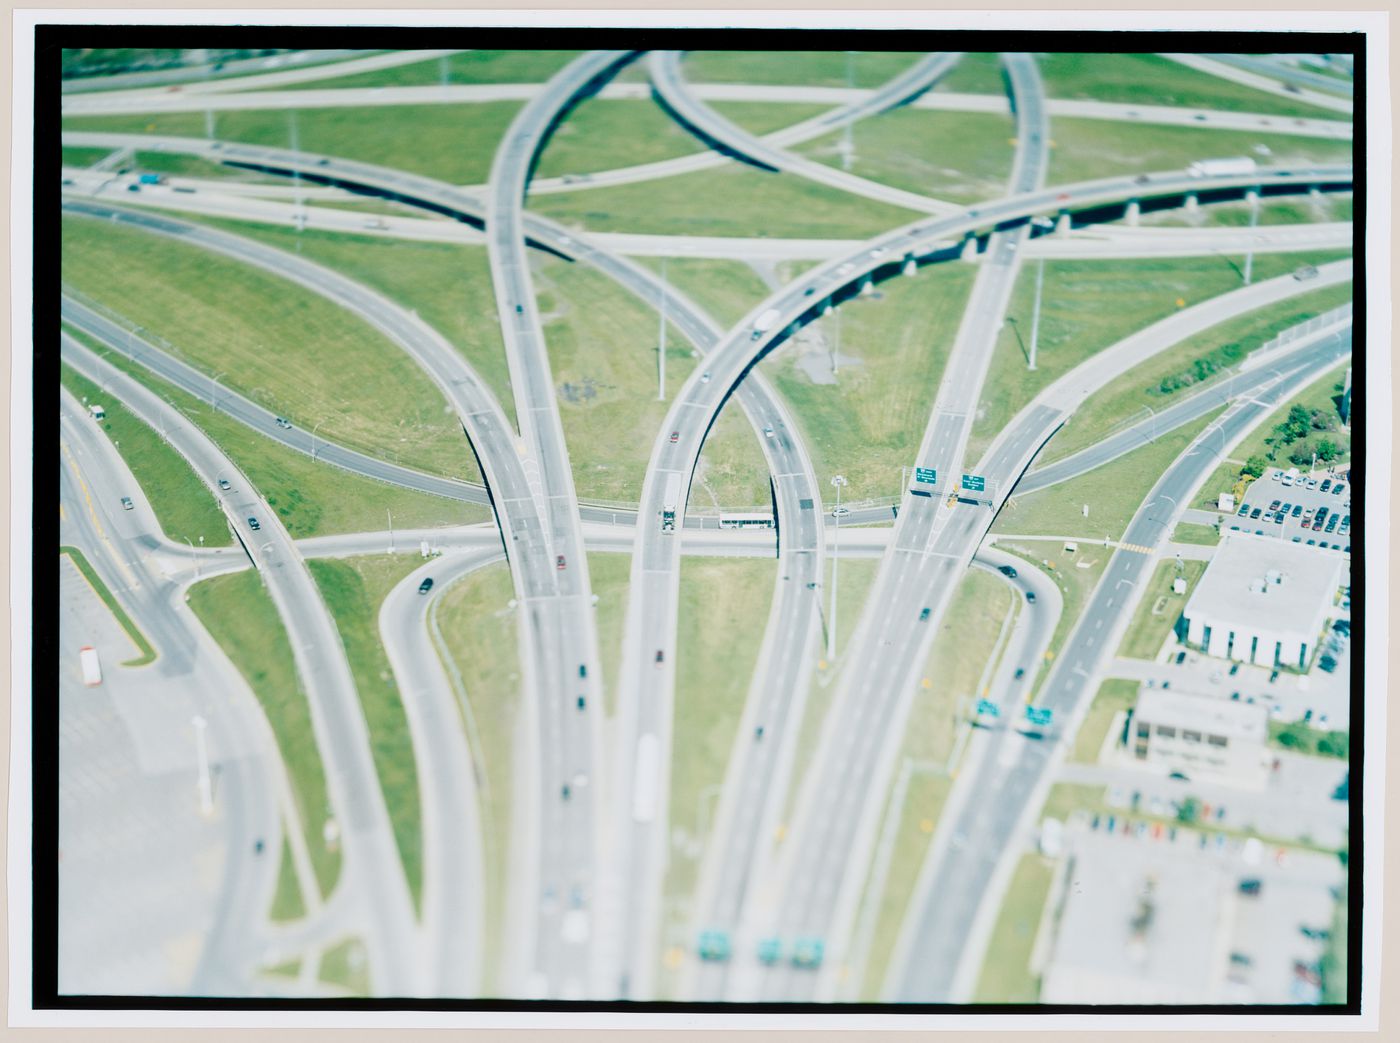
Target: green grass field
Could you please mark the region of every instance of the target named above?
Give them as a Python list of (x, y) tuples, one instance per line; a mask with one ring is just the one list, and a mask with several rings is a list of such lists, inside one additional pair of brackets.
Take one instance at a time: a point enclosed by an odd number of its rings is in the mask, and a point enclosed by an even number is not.
[(141, 171), (183, 177), (254, 183), (287, 184), (287, 179), (271, 174), (266, 174), (223, 164), (197, 156), (175, 153), (142, 150), (135, 153), (134, 160), (130, 160), (122, 166), (133, 166)]
[(1090, 764), (1096, 763), (1115, 715), (1130, 709), (1135, 705), (1140, 682), (1118, 678), (1110, 678), (1102, 682), (1087, 713), (1074, 738), (1074, 746), (1067, 759), (1073, 762)]
[(486, 83), (528, 83), (545, 81), (582, 52), (563, 50), (478, 50), (474, 49), (438, 58), (355, 74), (267, 88), (271, 90), (314, 90)]
[(121, 356), (102, 350), (81, 334), (75, 333), (116, 366), (171, 402), (229, 456), (278, 515), (293, 538), (385, 529), (390, 511), (398, 529), (468, 524), (493, 518), (488, 507), (416, 492), (359, 476), (324, 463), (319, 463), (258, 433), (169, 384)]
[[(299, 919), (305, 915), (306, 909), (294, 868), (290, 845), (284, 836), (281, 845), (281, 853), (276, 887), (268, 915), (273, 922), (286, 922)], [(288, 828), (284, 822), (284, 828)]]
[[(719, 260), (670, 257), (665, 259), (664, 276), (667, 282), (703, 309), (724, 328), (732, 327), (772, 292), (749, 264), (737, 260)], [(640, 257), (635, 259), (638, 263), (659, 273), (663, 272), (662, 258)]]
[(839, 238), (867, 238), (917, 219), (918, 213), (852, 195), (798, 177), (761, 171), (744, 165), (733, 165), (631, 184), (533, 197), (530, 210), (587, 231), (674, 235)]
[[(1249, 311), (1184, 339), (1129, 370), (1092, 394), (1051, 440), (1038, 458), (1042, 464), (1068, 455), (1093, 444), (1133, 418), (1148, 419), (1148, 409), (1161, 409), (1223, 378), (1252, 352), (1281, 332), (1352, 299), (1352, 284), (1347, 283), (1305, 293), (1274, 305)], [(1178, 378), (1191, 383), (1171, 392), (1162, 389)], [(1196, 371), (1198, 362), (1214, 371), (1201, 380)]]
[[(417, 315), (451, 343), (467, 359), (499, 401), (507, 417), (515, 421), (515, 406), (485, 246), (424, 242), (306, 230), (302, 232), (254, 223), (210, 219), (204, 223), (305, 257), (370, 287)], [(469, 460), (472, 481), (480, 478), (474, 459)], [(394, 350), (407, 360), (407, 354), (395, 346)]]
[(118, 623), (136, 647), (139, 655), (120, 664), (125, 667), (140, 667), (156, 661), (157, 653), (143, 633), (137, 626), (89, 561), (76, 546), (60, 546), (60, 554), (69, 558), (93, 588), (97, 595), (112, 613)]
[(964, 54), (953, 70), (940, 80), (934, 88), (935, 92), (943, 93), (1006, 94), (1006, 84), (999, 54), (994, 52), (970, 52)]
[(756, 663), (771, 602), (777, 562), (770, 559), (684, 559), (681, 569), (677, 638), (668, 825), (674, 836), (684, 835), (693, 848), (671, 846), (663, 890), (666, 926), (662, 931), (669, 944), (692, 944), (682, 933), (689, 921), (701, 858), (712, 827), (719, 793), (749, 689), (749, 678)]
[[(1179, 171), (1203, 157), (1252, 156), (1271, 166), (1351, 162), (1352, 142), (1245, 131), (1139, 124), (1109, 120), (1056, 117), (1051, 128), (1052, 143), (1047, 178), (1047, 184), (1071, 183), (1140, 172)], [(1258, 145), (1270, 150), (1266, 155), (1257, 151)]]
[(114, 150), (105, 148), (63, 147), (61, 162), (63, 166), (86, 168), (91, 166), (110, 154)]
[[(969, 442), (969, 458), (976, 459), (1021, 408), (1039, 392), (1075, 366), (1136, 331), (1171, 315), (1184, 305), (1194, 305), (1241, 286), (1241, 276), (1225, 257), (1207, 257), (1045, 262), (1035, 371), (1028, 370), (1028, 363), (1038, 265), (1026, 265), (1019, 274), (1007, 310), (1007, 321), (1000, 331)], [(1329, 253), (1256, 256), (1254, 278), (1265, 279), (1287, 273), (1302, 263), (1322, 263), (1345, 255)]]
[[(1197, 107), (1207, 110), (1236, 111), (1340, 120), (1346, 121), (1346, 115), (1278, 96), (1201, 72), (1155, 54), (1092, 54), (1058, 53), (1037, 56), (1048, 97), (1056, 99), (1086, 99), (1142, 105)], [(1227, 149), (1211, 155), (1231, 155)]]
[[(295, 141), (300, 151), (334, 156), (394, 168), (458, 184), (485, 184), (495, 149), (522, 104), (511, 100), (462, 104), (389, 105), (357, 107), (311, 108), (298, 110), (254, 109), (213, 113), (214, 138), (283, 149), (292, 147), (295, 120)], [(63, 120), (62, 129), (206, 138), (204, 112), (181, 113), (70, 117)]]
[(773, 497), (769, 468), (759, 443), (760, 438), (735, 398), (731, 398), (725, 405), (706, 439), (690, 494), (690, 507), (694, 509), (717, 507), (729, 509), (749, 507), (771, 508)]
[(619, 683), (621, 651), (630, 587), (631, 557), (625, 554), (594, 552), (587, 554), (590, 585), (593, 595), (598, 599), (594, 611), (602, 674), (601, 682), (604, 690), (604, 710), (610, 718), (615, 712), (617, 687)]
[[(515, 594), (508, 566), (501, 561), (476, 570), (443, 592), (430, 613), (430, 628), (441, 634), (437, 651), (460, 672), (468, 705), (463, 712), (478, 740), (472, 743), (474, 756), (479, 756), (480, 799), (486, 920), (481, 935), (485, 952), (501, 952), (506, 944), (503, 935), (509, 878), (509, 862), (514, 806), (514, 751), (521, 686), (516, 613), (506, 607)], [(497, 962), (486, 960), (482, 995), (496, 995), (505, 986)]]
[[(1162, 561), (1158, 563), (1144, 591), (1118, 651), (1119, 657), (1152, 660), (1170, 636), (1207, 564), (1197, 560), (1184, 560), (1178, 564), (1174, 561)], [(1187, 581), (1186, 594), (1179, 595), (1172, 592), (1173, 582), (1179, 576)]]
[(761, 136), (804, 121), (830, 110), (830, 106), (819, 104), (787, 103), (776, 103), (715, 101), (708, 103), (712, 109), (732, 122), (754, 134)]
[(322, 897), (329, 897), (338, 879), (341, 861), (339, 850), (328, 847), (321, 830), (333, 815), (321, 757), (312, 725), (309, 703), (299, 680), (287, 634), (257, 572), (247, 571), (208, 579), (189, 588), (188, 604), (232, 661), (257, 696), (276, 739), (290, 782), (292, 794)]
[(165, 237), (105, 222), (65, 217), (63, 224), (63, 280), (140, 326), (145, 337), (154, 331), (184, 360), (307, 430), (319, 424), (325, 437), (370, 454), (449, 476), (462, 474), (464, 450), (462, 431), (441, 393), (403, 351), (354, 315), (284, 279)]
[(973, 1003), (1035, 1003), (1039, 1000), (1040, 981), (1031, 971), (1029, 963), (1053, 878), (1054, 862), (1034, 852), (1022, 855), (1008, 888), (994, 927), (973, 998)]
[(1202, 203), (1195, 215), (1179, 208), (1140, 214), (1140, 224), (1144, 226), (1183, 227), (1247, 227), (1253, 222), (1260, 226), (1348, 221), (1352, 219), (1352, 197), (1345, 193), (1326, 193), (1315, 200), (1310, 197), (1270, 197), (1261, 201), (1257, 208), (1244, 201), (1231, 202)]
[[(842, 500), (854, 502), (868, 498), (898, 496), (902, 491), (901, 468), (912, 464), (926, 427), (941, 375), (975, 274), (966, 266), (946, 265), (909, 278), (896, 278), (880, 285), (877, 297), (851, 299), (836, 313), (808, 326), (798, 340), (788, 342), (761, 364), (792, 408), (803, 432), (827, 502), (834, 502), (834, 492), (825, 478), (838, 472), (849, 479)], [(839, 321), (841, 362), (835, 384), (816, 384), (797, 363), (800, 352), (829, 357)]]
[(1214, 546), (1218, 544), (1220, 536), (1220, 532), (1216, 527), (1189, 523), (1181, 523), (1176, 526), (1171, 537), (1172, 542), (1208, 546)]
[(539, 261), (535, 271), (535, 287), (567, 446), (579, 498), (633, 502), (638, 501), (652, 445), (672, 400), (695, 364), (688, 343), (671, 327), (667, 336), (667, 402), (657, 402), (658, 317), (637, 299), (596, 270), (553, 258)]
[[(993, 532), (1033, 535), (1083, 536), (1087, 538), (1120, 538), (1154, 484), (1197, 435), (1223, 410), (1224, 406), (1112, 461), (1074, 479), (1031, 493), (1013, 497), (994, 524)], [(1086, 518), (1081, 510), (1085, 503), (1090, 507)]]
[(748, 51), (693, 51), (686, 55), (683, 68), (685, 78), (692, 83), (730, 83), (871, 88), (878, 87), (908, 69), (919, 56), (897, 52), (854, 52), (848, 60), (846, 51), (783, 51), (752, 50)]
[(380, 607), (393, 586), (422, 562), (415, 556), (372, 555), (341, 560), (309, 560), (307, 564), (336, 623), (349, 662), (368, 729), (375, 766), (416, 911), (421, 915), (422, 898), (423, 848), (419, 787), (413, 742), (402, 700), (379, 636), (378, 619)]
[(232, 541), (226, 519), (209, 489), (194, 472), (189, 463), (154, 430), (128, 411), (120, 401), (82, 376), (66, 364), (61, 363), (61, 383), (82, 402), (103, 404), (106, 415), (100, 427), (115, 444), (149, 501), (166, 536), (174, 542), (189, 540), (192, 544), (210, 547), (229, 546)]
[[(857, 123), (852, 131), (855, 159), (850, 172), (881, 183), (957, 203), (969, 203), (1005, 195), (1014, 155), (1015, 121), (1008, 115), (921, 110), (906, 107), (895, 109)], [(839, 149), (844, 132), (835, 132), (797, 147), (797, 151), (830, 166), (843, 168)]]
[(338, 985), (354, 996), (367, 996), (370, 990), (369, 962), (364, 943), (358, 936), (344, 940), (322, 952), (318, 973), (319, 980), (325, 984)]

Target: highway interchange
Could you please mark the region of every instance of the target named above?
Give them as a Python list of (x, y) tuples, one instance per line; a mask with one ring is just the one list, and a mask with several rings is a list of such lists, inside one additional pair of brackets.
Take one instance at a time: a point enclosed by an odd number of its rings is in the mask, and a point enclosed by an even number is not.
[[(1316, 279), (1267, 279), (1182, 310), (1094, 355), (1020, 407), (978, 460), (967, 452), (976, 410), (1025, 260), (1072, 255), (1187, 255), (1244, 243), (1255, 231), (1130, 228), (1142, 208), (1174, 209), (1200, 197), (1350, 192), (1351, 165), (1261, 166), (1246, 173), (1166, 171), (1045, 187), (1055, 101), (1047, 99), (1034, 55), (1001, 56), (1015, 121), (1014, 159), (1004, 195), (969, 207), (879, 184), (788, 151), (787, 147), (899, 106), (935, 98), (926, 92), (958, 65), (958, 53), (917, 59), (882, 88), (845, 97), (830, 112), (760, 138), (720, 115), (685, 78), (682, 52), (586, 52), (542, 85), (517, 93), (526, 100), (497, 148), (488, 184), (469, 188), (334, 155), (166, 135), (64, 131), (64, 145), (186, 153), (235, 168), (297, 177), (327, 193), (325, 208), (223, 192), (217, 181), (190, 179), (197, 191), (175, 199), (168, 185), (128, 195), (125, 179), (66, 169), (63, 214), (169, 237), (278, 276), (364, 320), (407, 353), (452, 404), (481, 485), (400, 465), (280, 423), (269, 410), (137, 334), (119, 316), (65, 290), (62, 322), (146, 371), (204, 400), (244, 426), (324, 464), (405, 489), (489, 507), (493, 521), (418, 535), (446, 553), (403, 578), (383, 604), (379, 630), (413, 733), (424, 808), (423, 914), (415, 915), (371, 755), (354, 677), (305, 558), (383, 548), (383, 533), (294, 541), (238, 464), (161, 397), (66, 331), (60, 353), (179, 451), (227, 515), (234, 551), (198, 551), (169, 544), (147, 504), (103, 530), (112, 503), (132, 487), (118, 456), (66, 395), (61, 410), (65, 442), (104, 465), (64, 463), (64, 518), (109, 581), (124, 569), (165, 569), (121, 589), (132, 613), (159, 646), (163, 671), (182, 669), (174, 650), (208, 640), (171, 594), (206, 573), (251, 566), (261, 574), (290, 638), (321, 751), (345, 861), (343, 879), (324, 909), (312, 909), (302, 934), (327, 939), (348, 925), (363, 935), (378, 995), (468, 997), (478, 995), (487, 964), (505, 997), (576, 1000), (820, 1001), (854, 998), (849, 978), (865, 939), (858, 924), (883, 809), (920, 675), (961, 577), (974, 567), (991, 570), (1019, 600), (1039, 595), (1010, 633), (990, 697), (1011, 714), (1020, 698), (1015, 665), (1046, 657), (1063, 609), (1055, 584), (1031, 567), (1006, 576), (1011, 561), (987, 531), (1011, 496), (1069, 481), (1224, 408), (1168, 468), (1119, 542), (1039, 691), (1057, 727), (1042, 739), (1008, 730), (972, 734), (946, 823), (941, 821), (922, 868), (881, 996), (899, 1002), (964, 1002), (980, 964), (1013, 858), (1140, 594), (1142, 579), (1193, 495), (1230, 451), (1282, 404), (1350, 354), (1350, 312), (1267, 359), (1049, 466), (1034, 459), (1056, 432), (1097, 390), (1154, 356), (1235, 316), (1351, 279), (1350, 259), (1320, 265)], [(865, 241), (825, 241), (815, 263), (726, 330), (699, 305), (627, 255), (666, 249), (627, 235), (589, 234), (528, 212), (528, 195), (562, 186), (531, 179), (550, 136), (578, 103), (629, 85), (608, 82), (631, 63), (647, 73), (660, 105), (713, 150), (591, 177), (590, 185), (624, 184), (739, 159), (776, 175), (813, 179), (828, 187), (920, 211), (924, 217)], [(827, 475), (818, 475), (800, 419), (756, 364), (801, 328), (885, 279), (975, 261), (976, 278), (929, 412), (915, 463), (938, 470), (930, 488), (908, 490), (895, 503), (858, 507), (838, 520), (823, 508)], [(658, 311), (704, 357), (672, 396), (656, 434), (635, 510), (580, 502), (532, 277), (532, 249), (585, 264)], [(687, 926), (690, 938), (663, 987), (663, 886), (671, 842), (668, 767), (673, 747), (682, 559), (692, 554), (778, 557), (771, 607), (705, 847)], [(201, 211), (307, 227), (309, 210), (329, 210), (338, 191), (368, 192), (423, 209), (430, 219), (389, 217), (370, 235), (439, 236), (486, 245), (519, 431), (467, 358), (415, 313), (333, 269), (189, 218)], [(510, 894), (484, 895), (480, 797), (471, 738), (458, 727), (460, 687), (434, 654), (426, 619), (451, 583), (499, 560), (508, 562), (516, 600), (524, 740), (519, 743)], [(284, 784), (251, 694), (226, 659), (215, 689), (238, 691), (229, 728), (260, 750), (257, 761), (227, 761), (221, 793), (233, 792), (223, 895), (191, 991), (256, 995), (254, 965), (293, 951), (298, 929), (263, 930), (258, 902), (267, 902), (270, 861), (249, 859), (250, 833), (261, 846), (280, 831), (271, 792)], [(716, 518), (687, 514), (676, 536), (656, 522), (671, 476), (680, 476), (682, 515), (706, 440), (731, 396), (746, 416), (771, 477), (777, 534), (720, 530)], [(797, 744), (821, 654), (828, 555), (879, 559), (876, 580), (839, 663), (815, 752), (799, 774)], [(630, 554), (630, 582), (612, 721), (603, 712), (603, 660), (586, 551)], [(392, 66), (403, 56), (328, 55), (327, 66), (187, 84), (231, 105), (255, 104), (260, 80), (270, 86)], [(72, 112), (154, 112), (187, 104), (171, 93), (113, 79), (110, 93), (72, 93)], [(1310, 249), (1351, 243), (1350, 224), (1259, 228), (1261, 249)], [(503, 950), (485, 952), (481, 923), (486, 902), (506, 907)], [(759, 957), (771, 940), (800, 946), (819, 940), (818, 957), (802, 964)], [(705, 959), (694, 939), (722, 933), (725, 959)], [(954, 497), (956, 475), (986, 478), (982, 495)], [(418, 584), (432, 578), (431, 598), (418, 598)]]

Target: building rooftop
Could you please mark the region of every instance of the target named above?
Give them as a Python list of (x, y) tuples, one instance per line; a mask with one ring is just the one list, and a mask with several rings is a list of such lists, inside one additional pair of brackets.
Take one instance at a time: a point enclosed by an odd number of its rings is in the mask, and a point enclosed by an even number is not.
[(1272, 537), (1232, 532), (1225, 535), (1185, 610), (1187, 619), (1202, 618), (1214, 625), (1236, 622), (1243, 631), (1265, 628), (1281, 635), (1295, 635), (1303, 641), (1312, 641), (1341, 581), (1343, 561), (1339, 555)]
[(1235, 739), (1266, 743), (1268, 712), (1262, 704), (1251, 705), (1243, 702), (1156, 688), (1145, 688), (1140, 691), (1134, 715), (1151, 723), (1195, 730)]

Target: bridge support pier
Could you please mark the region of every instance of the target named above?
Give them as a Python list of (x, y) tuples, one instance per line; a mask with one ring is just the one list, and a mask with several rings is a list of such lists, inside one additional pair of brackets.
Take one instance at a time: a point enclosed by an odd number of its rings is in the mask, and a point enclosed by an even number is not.
[(868, 275), (859, 282), (859, 294), (862, 296), (869, 296), (873, 291), (873, 281)]
[(1260, 202), (1260, 193), (1258, 189), (1250, 189), (1245, 194), (1245, 201), (1252, 207), (1257, 207)]
[(969, 235), (965, 241), (961, 254), (961, 259), (965, 261), (971, 261), (977, 259), (979, 252), (978, 242), (975, 236)]
[(915, 259), (912, 255), (905, 258), (903, 263), (902, 274), (906, 276), (914, 276), (919, 268)]
[(1139, 200), (1133, 200), (1128, 203), (1125, 213), (1126, 224), (1130, 227), (1135, 227), (1139, 226), (1141, 209)]
[(1188, 193), (1185, 198), (1185, 208), (1188, 213), (1194, 214), (1199, 212), (1199, 201), (1196, 193)]
[(1062, 236), (1068, 234), (1072, 228), (1072, 222), (1071, 215), (1067, 212), (1061, 212), (1056, 221), (1054, 234)]

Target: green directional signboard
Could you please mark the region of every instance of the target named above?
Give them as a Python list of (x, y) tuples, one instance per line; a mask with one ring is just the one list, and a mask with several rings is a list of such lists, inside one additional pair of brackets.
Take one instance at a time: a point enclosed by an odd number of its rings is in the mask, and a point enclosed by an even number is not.
[(1050, 724), (1054, 713), (1051, 709), (1031, 706), (1025, 707), (1025, 714), (1029, 723), (1039, 726), (1046, 726)]
[(1000, 717), (1000, 707), (995, 703), (986, 699), (979, 699), (976, 708), (978, 714), (984, 714), (991, 717)]
[(917, 482), (931, 485), (936, 484), (937, 474), (936, 469), (920, 467), (915, 467), (915, 479)]
[(961, 477), (961, 485), (964, 490), (975, 492), (984, 492), (986, 487), (986, 480), (984, 476), (977, 475), (963, 474)]

